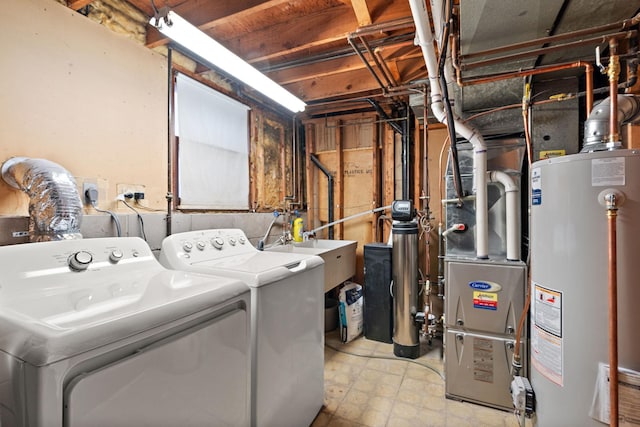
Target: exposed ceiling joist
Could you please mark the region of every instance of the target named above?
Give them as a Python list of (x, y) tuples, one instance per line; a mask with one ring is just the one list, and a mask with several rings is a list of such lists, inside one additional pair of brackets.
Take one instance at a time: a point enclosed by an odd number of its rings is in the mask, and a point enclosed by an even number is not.
[[(380, 97), (427, 75), (420, 48), (414, 45), (415, 28), (408, 0), (154, 0), (156, 7), (173, 10), (276, 81), (311, 103), (341, 98), (358, 97), (367, 94)], [(554, 35), (631, 18), (638, 12), (638, 0), (563, 0), (570, 6), (558, 17), (558, 0), (530, 0), (501, 7), (492, 0), (456, 1), (460, 25), (459, 54), (466, 54), (520, 40), (526, 41), (545, 33), (555, 21)], [(89, 4), (88, 17), (109, 25), (109, 19), (119, 20), (116, 28), (128, 28), (126, 8), (142, 11), (134, 18), (138, 31), (145, 16), (155, 15), (151, 0), (67, 0), (67, 5), (75, 11)], [(150, 47), (166, 44), (167, 40), (151, 25), (147, 25), (146, 41)], [(569, 57), (586, 55), (571, 51), (544, 55), (543, 62), (554, 61), (560, 54)], [(197, 68), (197, 72), (205, 72), (208, 68), (204, 63)], [(591, 12), (595, 4), (598, 8), (598, 15)], [(431, 2), (427, 2), (427, 14), (430, 10)], [(455, 101), (465, 101), (462, 95)], [(501, 25), (495, 24), (498, 16)]]
[[(191, 1), (186, 1), (171, 8), (175, 12), (189, 22), (203, 31), (211, 30), (213, 28), (257, 14), (269, 9), (288, 3), (291, 0), (238, 0), (229, 2), (223, 1), (216, 1), (195, 0)], [(147, 46), (154, 47), (168, 43), (168, 40), (159, 31), (150, 31), (147, 37)], [(143, 0), (135, 0), (140, 2)]]
[(369, 9), (367, 4), (367, 0), (350, 0), (357, 19), (359, 26), (367, 26), (372, 24), (371, 13), (370, 15)]
[[(371, 76), (366, 68), (348, 73), (344, 73), (334, 76), (329, 80), (323, 82), (323, 77), (314, 78), (298, 82), (284, 86), (290, 91), (305, 100), (310, 100), (325, 99), (333, 97), (346, 96), (353, 96), (365, 92), (369, 92), (376, 89), (371, 83)], [(381, 89), (377, 87), (377, 93), (382, 93)]]

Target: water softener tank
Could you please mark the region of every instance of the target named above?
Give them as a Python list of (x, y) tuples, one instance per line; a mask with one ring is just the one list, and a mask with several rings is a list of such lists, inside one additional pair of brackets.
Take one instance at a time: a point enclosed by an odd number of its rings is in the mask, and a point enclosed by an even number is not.
[(413, 207), (411, 201), (395, 201), (392, 206), (392, 217), (394, 221), (392, 227), (392, 275), (393, 281), (392, 290), (394, 303), (393, 310), (394, 325), (393, 334), (394, 354), (400, 357), (415, 358), (419, 357), (419, 328), (414, 319), (420, 306), (418, 295), (419, 290), (418, 281), (418, 225), (414, 218)]
[[(531, 210), (531, 381), (536, 397), (536, 426), (603, 426), (596, 417), (607, 423), (608, 385), (602, 366), (608, 364), (609, 335), (608, 330), (608, 233), (606, 208), (598, 201), (605, 192), (616, 191), (625, 196), (617, 212), (618, 335), (619, 367), (640, 372), (640, 281), (640, 171), (640, 150), (616, 150), (579, 154), (539, 161), (533, 164), (531, 172), (532, 205)], [(620, 416), (627, 416), (620, 400)]]

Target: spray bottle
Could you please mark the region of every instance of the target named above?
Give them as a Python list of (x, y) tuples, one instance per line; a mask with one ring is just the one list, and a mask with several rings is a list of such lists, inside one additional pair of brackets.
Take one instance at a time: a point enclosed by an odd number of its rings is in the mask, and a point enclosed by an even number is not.
[(302, 242), (303, 240), (303, 229), (304, 225), (303, 218), (297, 217), (293, 222), (293, 240), (296, 242)]

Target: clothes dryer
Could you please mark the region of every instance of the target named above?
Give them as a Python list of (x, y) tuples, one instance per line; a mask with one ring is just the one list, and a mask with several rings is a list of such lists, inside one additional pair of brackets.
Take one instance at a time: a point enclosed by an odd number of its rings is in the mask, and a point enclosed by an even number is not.
[(243, 231), (238, 229), (215, 229), (174, 234), (163, 241), (160, 262), (170, 268), (225, 276), (243, 280), (251, 289), (252, 311), (252, 425), (259, 427), (298, 427), (310, 425), (323, 405), (324, 385), (324, 263), (321, 257), (313, 255), (259, 251), (250, 244)]
[(0, 425), (5, 426), (156, 426), (248, 426), (250, 422), (250, 291), (240, 280), (167, 270), (158, 263), (145, 241), (131, 237), (57, 241), (0, 247)]

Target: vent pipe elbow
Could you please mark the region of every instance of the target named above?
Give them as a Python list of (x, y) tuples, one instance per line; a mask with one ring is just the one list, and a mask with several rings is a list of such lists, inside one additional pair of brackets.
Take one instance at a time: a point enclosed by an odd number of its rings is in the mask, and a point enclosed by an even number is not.
[(521, 256), (520, 245), (520, 234), (518, 216), (518, 209), (520, 202), (520, 190), (515, 181), (510, 175), (502, 171), (491, 171), (487, 173), (487, 178), (489, 182), (498, 183), (502, 185), (504, 189), (506, 200), (506, 217), (505, 221), (506, 227), (506, 252), (507, 260), (512, 261), (519, 261)]
[(15, 157), (3, 162), (1, 172), (3, 180), (9, 185), (26, 193), (30, 197), (29, 210), (29, 234), (31, 242), (82, 238), (80, 231), (82, 216), (82, 202), (73, 176), (63, 167), (53, 162), (43, 159), (35, 159), (23, 157)]
[[(584, 124), (584, 143), (582, 152), (602, 151), (610, 148), (607, 144), (609, 141), (609, 123), (611, 98), (607, 97), (595, 105), (591, 113)], [(617, 94), (618, 106), (618, 127), (623, 124), (628, 123), (634, 123), (640, 121), (640, 98), (632, 94)]]

